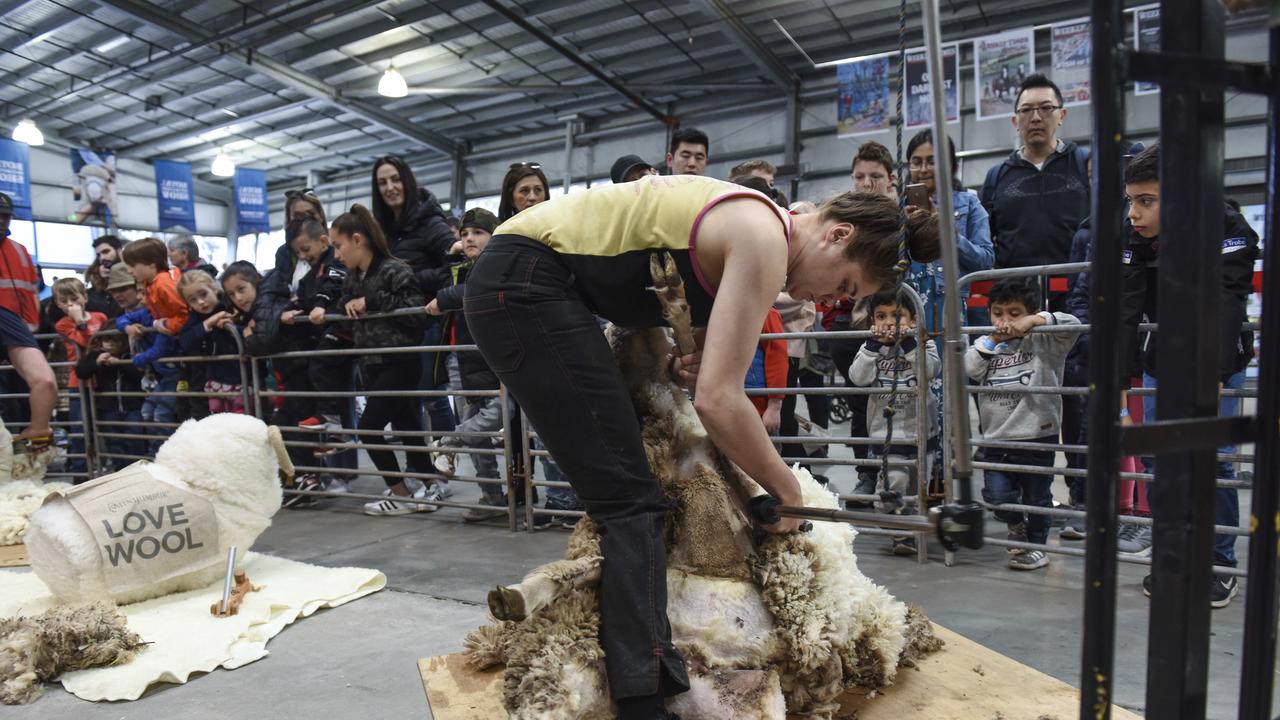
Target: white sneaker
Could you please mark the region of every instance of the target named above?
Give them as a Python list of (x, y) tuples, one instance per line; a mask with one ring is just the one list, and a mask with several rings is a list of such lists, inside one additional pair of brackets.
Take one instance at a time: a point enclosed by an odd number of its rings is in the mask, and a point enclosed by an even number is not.
[(451, 453), (435, 452), (433, 449), (443, 447), (439, 439), (432, 441), (430, 446), (433, 450), (430, 454), (431, 461), (437, 472), (447, 477), (452, 477), (456, 472), (457, 457), (455, 453)]
[[(453, 492), (447, 483), (442, 483), (438, 482), (432, 486), (422, 488), (413, 493), (413, 498), (418, 499), (435, 502), (441, 501), (447, 499)], [(416, 506), (417, 511), (422, 512), (434, 512), (440, 509), (439, 506), (433, 505), (421, 504)]]
[(418, 512), (420, 507), (426, 507), (408, 503), (398, 502), (391, 490), (387, 489), (383, 493), (386, 499), (368, 503), (363, 506), (363, 514), (374, 516), (393, 516), (406, 515)]
[(351, 493), (351, 487), (349, 481), (340, 477), (334, 477), (329, 480), (326, 490), (332, 493)]
[(432, 487), (439, 492), (439, 499), (446, 499), (454, 495), (454, 490), (449, 482), (444, 480), (437, 480)]

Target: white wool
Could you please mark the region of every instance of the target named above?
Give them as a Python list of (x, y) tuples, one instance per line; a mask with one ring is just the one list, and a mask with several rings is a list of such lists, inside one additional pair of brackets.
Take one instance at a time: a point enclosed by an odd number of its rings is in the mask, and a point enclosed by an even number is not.
[(29, 518), (41, 505), (47, 495), (71, 487), (66, 483), (40, 483), (27, 480), (19, 480), (10, 482), (0, 482), (0, 546), (20, 544), (27, 530)]
[(668, 617), (671, 624), (673, 641), (680, 649), (691, 648), (698, 661), (713, 669), (764, 667), (779, 653), (780, 645), (775, 633), (773, 618), (762, 602), (759, 589), (752, 582), (696, 575), (668, 569)]
[(771, 669), (725, 671), (705, 674), (693, 672), (689, 675), (691, 689), (669, 701), (667, 709), (679, 715), (682, 720), (786, 720), (786, 709), (777, 672)]
[[(282, 500), (276, 452), (269, 438), (267, 425), (254, 417), (236, 414), (216, 414), (201, 420), (184, 422), (157, 452), (157, 463), (145, 465), (154, 478), (186, 489), (209, 500), (214, 505), (219, 531), (219, 557), (224, 559), (230, 546), (237, 546), (240, 565), (258, 536), (268, 527)], [(123, 593), (111, 593), (106, 586), (100, 553), (89, 529), (67, 501), (47, 504), (31, 517), (26, 542), (33, 570), (62, 602), (104, 600), (125, 604), (205, 586), (223, 575), (222, 564)]]

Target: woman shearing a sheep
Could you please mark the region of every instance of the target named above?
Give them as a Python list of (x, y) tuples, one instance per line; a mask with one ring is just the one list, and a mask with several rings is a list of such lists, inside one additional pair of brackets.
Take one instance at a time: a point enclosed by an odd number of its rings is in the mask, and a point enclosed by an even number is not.
[[(845, 193), (826, 200), (815, 214), (791, 216), (762, 194), (710, 178), (694, 176), (648, 176), (636, 182), (595, 188), (537, 205), (499, 226), (469, 277), (464, 309), (476, 342), (487, 362), (515, 395), (600, 529), (603, 562), (600, 588), (601, 638), (610, 689), (621, 720), (665, 718), (664, 698), (689, 689), (683, 660), (672, 644), (666, 606), (664, 527), (666, 502), (646, 460), (639, 425), (622, 374), (594, 316), (599, 315), (624, 328), (665, 326), (659, 301), (651, 290), (650, 255), (666, 252), (674, 258), (685, 288), (701, 351), (672, 360), (673, 372), (694, 394), (696, 410), (712, 441), (734, 463), (785, 505), (801, 504), (798, 483), (774, 448), (742, 387), (765, 316), (781, 287), (798, 299), (824, 302), (869, 296), (893, 279), (902, 215), (894, 202), (874, 195)], [(938, 256), (936, 223), (931, 215), (916, 213), (907, 220), (909, 248), (915, 260), (928, 261)], [(797, 531), (800, 522), (786, 518), (763, 529), (777, 534)]]

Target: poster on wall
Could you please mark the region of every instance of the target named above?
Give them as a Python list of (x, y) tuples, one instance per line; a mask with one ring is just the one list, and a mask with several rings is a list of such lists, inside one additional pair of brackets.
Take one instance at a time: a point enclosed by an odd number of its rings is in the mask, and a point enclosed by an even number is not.
[(838, 91), (837, 112), (837, 132), (840, 137), (884, 131), (890, 126), (889, 57), (879, 57), (837, 66)]
[(110, 227), (115, 226), (118, 213), (116, 182), (115, 154), (111, 152), (72, 148), (70, 152), (71, 168), (74, 175), (71, 186), (75, 210), (68, 219), (74, 222), (100, 224)]
[[(1160, 52), (1160, 10), (1158, 5), (1134, 9), (1134, 28), (1135, 50), (1143, 52)], [(1160, 90), (1158, 84), (1147, 82), (1136, 82), (1134, 90), (1135, 95), (1155, 94)]]
[(1052, 78), (1062, 91), (1064, 106), (1070, 106), (1088, 104), (1091, 100), (1090, 75), (1091, 47), (1091, 24), (1089, 20), (1084, 19), (1051, 26), (1051, 40)]
[(0, 191), (9, 196), (13, 204), (13, 217), (20, 220), (32, 220), (32, 201), (30, 185), (30, 175), (29, 148), (27, 144), (7, 139), (0, 139)]
[(1035, 72), (1034, 55), (1034, 28), (1029, 27), (974, 39), (976, 114), (978, 119), (1006, 118), (1013, 114), (1017, 90), (1025, 78)]
[[(925, 49), (919, 48), (906, 53), (906, 127), (910, 128), (931, 125), (932, 121), (932, 108), (931, 93)], [(942, 61), (944, 78), (944, 98), (946, 105), (946, 117), (948, 123), (959, 122), (958, 90), (959, 86), (959, 44), (944, 45)]]
[(190, 163), (164, 160), (155, 160), (154, 169), (156, 179), (159, 227), (162, 231), (179, 230), (191, 233), (196, 232), (194, 192), (192, 171)]
[(238, 231), (240, 235), (269, 232), (269, 215), (266, 185), (266, 172), (262, 170), (236, 168), (233, 185)]

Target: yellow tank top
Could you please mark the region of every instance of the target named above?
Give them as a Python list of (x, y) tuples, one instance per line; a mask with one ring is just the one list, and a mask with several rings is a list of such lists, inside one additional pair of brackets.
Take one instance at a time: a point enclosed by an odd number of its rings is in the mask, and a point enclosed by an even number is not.
[(494, 232), (495, 241), (503, 235), (525, 237), (550, 248), (574, 275), (574, 286), (595, 313), (623, 326), (658, 326), (664, 324), (656, 298), (650, 290), (649, 256), (656, 251), (670, 251), (681, 271), (695, 324), (706, 325), (715, 292), (704, 279), (694, 251), (698, 226), (706, 213), (721, 201), (744, 196), (764, 202), (778, 213), (783, 234), (789, 242), (791, 229), (790, 215), (760, 192), (709, 177), (683, 176), (647, 176), (634, 182), (588, 189), (533, 206), (501, 224)]

